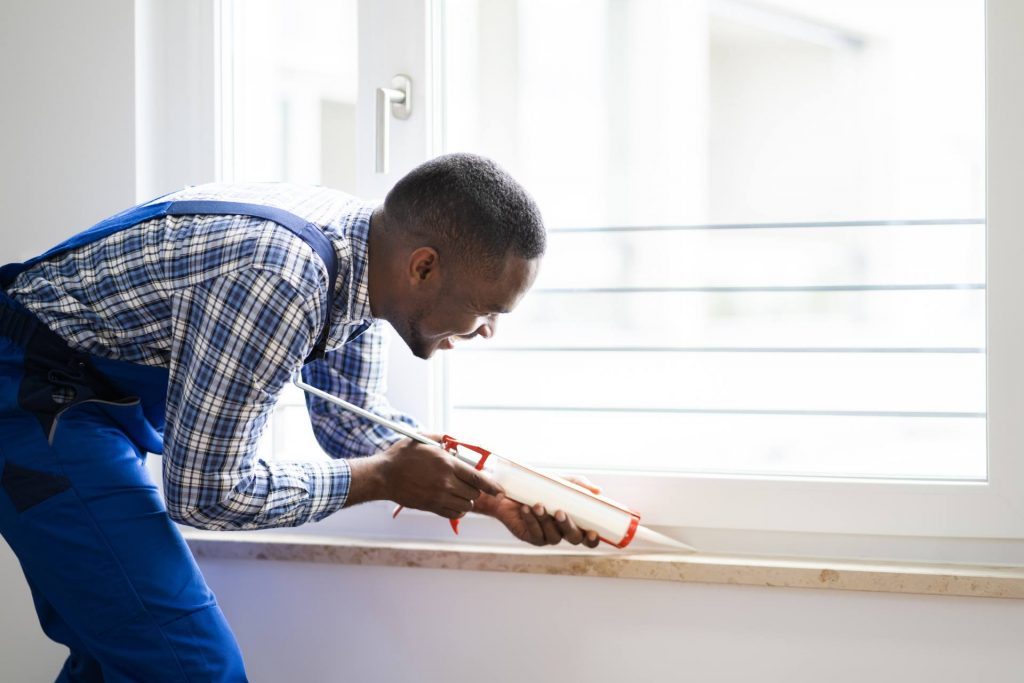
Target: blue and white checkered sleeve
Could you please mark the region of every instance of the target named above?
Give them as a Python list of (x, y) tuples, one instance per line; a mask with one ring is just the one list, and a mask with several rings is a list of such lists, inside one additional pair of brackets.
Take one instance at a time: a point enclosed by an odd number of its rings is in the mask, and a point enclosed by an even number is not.
[(320, 519), (344, 506), (349, 490), (350, 469), (344, 460), (309, 463), (270, 462), (256, 458), (257, 444), (281, 389), (313, 344), (321, 324), (322, 298), (316, 290), (301, 291), (277, 274), (249, 267), (176, 293), (173, 299), (172, 342), (163, 464), (165, 491), (169, 514), (177, 521), (204, 529), (249, 529), (296, 525)]
[[(419, 427), (415, 419), (392, 408), (386, 397), (386, 365), (388, 334), (383, 321), (376, 321), (360, 336), (327, 354), (324, 359), (313, 362), (303, 368), (302, 373), (306, 382), (388, 419)], [(345, 458), (371, 455), (387, 448), (402, 437), (391, 430), (371, 422), (319, 398), (307, 395), (306, 402), (316, 439), (332, 458)]]

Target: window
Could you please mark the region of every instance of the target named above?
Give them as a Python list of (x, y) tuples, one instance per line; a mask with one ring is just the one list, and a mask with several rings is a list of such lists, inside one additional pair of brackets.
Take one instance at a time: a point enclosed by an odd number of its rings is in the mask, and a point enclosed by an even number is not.
[(494, 341), (475, 344), (449, 356), (450, 428), (473, 431), (503, 453), (527, 453), (547, 465), (635, 471), (970, 479), (985, 479), (984, 236), (984, 7), (979, 1), (948, 2), (929, 11), (928, 30), (921, 30), (920, 3), (776, 2), (565, 2), (449, 0), (444, 4), (445, 149), (475, 151), (494, 156), (535, 192), (552, 228), (550, 252), (535, 290)]
[[(287, 47), (283, 3), (234, 3), (234, 178), (327, 181), (331, 120), (355, 140), (350, 179), (359, 195), (380, 197), (403, 172), (432, 154), (459, 149), (487, 154), (505, 165), (535, 194), (553, 230), (541, 280), (494, 340), (459, 347), (430, 372), (410, 364), (392, 378), (402, 406), (433, 417), (436, 426), (534, 464), (593, 471), (611, 494), (641, 509), (646, 521), (708, 549), (749, 550), (751, 536), (803, 534), (808, 544), (788, 543), (786, 552), (872, 553), (833, 541), (842, 534), (920, 537), (1024, 538), (1024, 476), (1012, 458), (1024, 439), (1016, 388), (1024, 379), (1016, 298), (1020, 173), (1011, 160), (1024, 157), (1015, 123), (1024, 114), (1013, 64), (1024, 57), (1012, 35), (1024, 22), (1021, 9), (1006, 0), (863, 2), (804, 0), (677, 2), (646, 0), (440, 0), (431, 3), (363, 2), (358, 7), (359, 36), (374, 35), (346, 53), (347, 66), (327, 71), (323, 55)], [(373, 93), (400, 72), (412, 76), (414, 116), (391, 123), (391, 171), (373, 174)], [(336, 37), (355, 26), (354, 4), (328, 1), (288, 6), (321, 12), (314, 24)], [(296, 403), (275, 422), (277, 449), (293, 458), (306, 418)], [(370, 513), (351, 511), (327, 521), (330, 529), (361, 529)], [(442, 525), (412, 516), (399, 534), (440, 535)], [(1018, 545), (997, 545), (986, 557), (998, 562)], [(952, 560), (957, 550), (919, 553)], [(249, 86), (263, 93), (243, 106)], [(260, 110), (246, 122), (237, 108)]]

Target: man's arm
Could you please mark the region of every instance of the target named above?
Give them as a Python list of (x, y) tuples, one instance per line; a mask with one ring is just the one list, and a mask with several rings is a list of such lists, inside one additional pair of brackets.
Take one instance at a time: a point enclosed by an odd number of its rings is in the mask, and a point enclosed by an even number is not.
[(249, 267), (176, 292), (172, 297), (172, 340), (163, 464), (168, 513), (177, 521), (201, 528), (246, 529), (296, 525), (321, 518), (344, 506), (349, 490), (351, 473), (346, 461), (290, 463), (256, 459), (256, 447), (278, 394), (317, 337), (323, 306), (321, 289), (312, 284), (304, 292), (274, 272)]
[[(429, 510), (453, 519), (471, 510), (499, 519), (519, 540), (536, 545), (557, 544), (562, 540), (594, 547), (598, 541), (596, 534), (579, 529), (570, 518), (553, 510), (527, 507), (495, 495), (493, 489), (477, 486), (483, 493), (468, 506), (454, 498), (433, 499), (431, 490), (416, 486), (425, 474), (399, 478), (397, 472), (380, 467), (383, 461), (408, 456), (415, 458), (436, 458), (441, 451), (405, 440), (390, 430), (316, 397), (307, 395), (306, 402), (317, 439), (324, 449), (335, 458), (367, 455), (384, 452), (367, 458), (352, 458), (353, 484), (346, 506), (384, 497), (414, 508)], [(419, 428), (414, 419), (392, 408), (386, 398), (386, 375), (387, 331), (379, 320), (357, 338), (328, 354), (324, 359), (303, 367), (303, 379), (310, 384), (383, 417)], [(459, 464), (455, 458), (443, 455), (448, 461)], [(391, 494), (381, 493), (391, 485)], [(406, 496), (417, 502), (406, 503)], [(584, 486), (593, 487), (589, 482), (581, 482)]]

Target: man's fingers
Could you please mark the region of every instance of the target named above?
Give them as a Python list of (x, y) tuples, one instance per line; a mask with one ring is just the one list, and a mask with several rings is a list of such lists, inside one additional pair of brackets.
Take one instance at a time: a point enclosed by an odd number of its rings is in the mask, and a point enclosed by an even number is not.
[(446, 506), (438, 508), (434, 512), (438, 515), (450, 519), (460, 519), (466, 515), (466, 511), (461, 510)]
[(524, 505), (520, 507), (520, 515), (526, 528), (528, 536), (525, 540), (534, 545), (545, 545), (545, 536), (539, 521), (532, 511), (529, 506)]
[(552, 517), (547, 514), (543, 506), (538, 503), (533, 507), (533, 511), (538, 517), (541, 528), (543, 531), (546, 544), (553, 545), (557, 544), (562, 540), (562, 535), (558, 529)]
[(582, 532), (573, 521), (562, 511), (560, 510), (555, 512), (554, 519), (556, 524), (563, 538), (572, 544), (577, 545), (581, 543), (584, 537)]
[(456, 478), (452, 480), (450, 490), (453, 495), (470, 500), (474, 500), (480, 496), (480, 490), (462, 481), (461, 479)]
[(584, 536), (583, 544), (590, 548), (594, 548), (598, 546), (600, 539), (597, 532), (591, 530), (586, 532)]
[(463, 514), (472, 510), (474, 506), (473, 501), (457, 495), (447, 495), (442, 503), (442, 507), (459, 512)]
[(454, 463), (456, 476), (463, 482), (479, 490), (492, 495), (498, 495), (504, 491), (497, 482), (493, 480), (490, 476), (473, 468), (466, 464), (456, 460)]

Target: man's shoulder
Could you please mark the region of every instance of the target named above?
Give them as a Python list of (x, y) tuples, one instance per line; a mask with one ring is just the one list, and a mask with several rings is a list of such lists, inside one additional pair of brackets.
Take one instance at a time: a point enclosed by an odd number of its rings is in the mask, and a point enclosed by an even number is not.
[[(340, 191), (318, 186), (274, 182), (270, 183), (212, 183), (193, 186), (165, 197), (164, 201), (178, 201), (193, 200), (231, 202), (268, 206), (283, 210), (320, 227), (345, 223), (350, 214), (357, 212), (362, 204), (358, 199)], [(277, 274), (293, 287), (298, 296), (310, 298), (316, 296), (326, 283), (326, 269), (320, 258), (303, 239), (281, 225), (249, 233), (245, 239), (252, 257), (250, 264), (254, 269)]]

